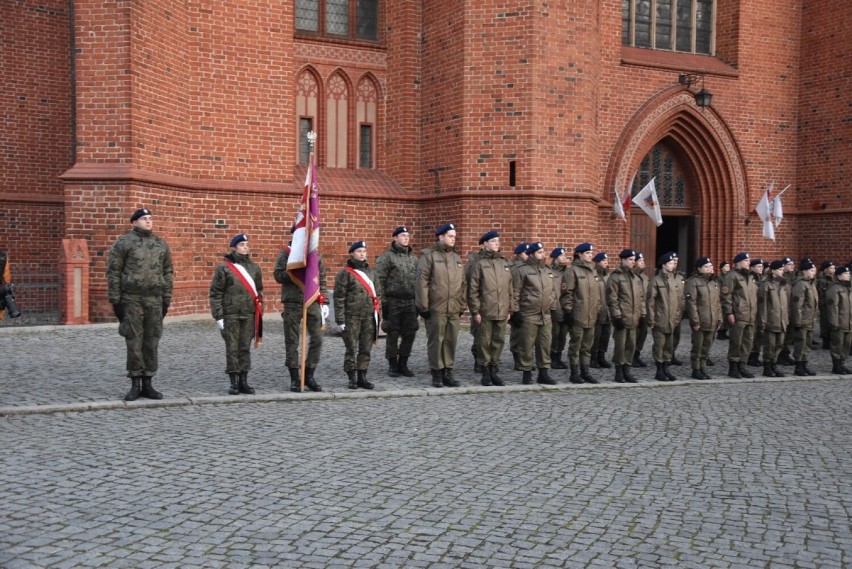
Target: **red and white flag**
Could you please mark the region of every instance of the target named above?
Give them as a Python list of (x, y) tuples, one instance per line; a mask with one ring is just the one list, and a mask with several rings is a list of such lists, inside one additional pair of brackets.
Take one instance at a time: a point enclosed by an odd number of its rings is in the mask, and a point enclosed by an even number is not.
[(624, 221), (626, 222), (626, 215), (629, 211), (631, 203), (631, 197), (630, 193), (632, 185), (625, 188), (624, 195), (622, 198), (619, 194), (617, 181), (614, 189), (615, 193), (615, 199), (613, 203), (613, 208), (616, 215)]
[(304, 301), (305, 309), (319, 297), (319, 255), (318, 251), (320, 231), (319, 205), (317, 177), (314, 156), (311, 152), (299, 211), (294, 222), (295, 230), (292, 235), (291, 251), (288, 257), (287, 270), (292, 280), (302, 288), (304, 295)]

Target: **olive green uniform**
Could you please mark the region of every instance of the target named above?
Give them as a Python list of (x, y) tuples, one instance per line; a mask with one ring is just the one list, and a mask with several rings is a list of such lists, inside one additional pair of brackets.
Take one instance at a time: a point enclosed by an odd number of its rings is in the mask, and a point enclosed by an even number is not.
[[(481, 345), (479, 330), (480, 325), (474, 319), (470, 319), (469, 328), (472, 337), (471, 352), (474, 358), (476, 366), (482, 366), (484, 362), (481, 358), (481, 353), (480, 349)], [(469, 253), (467, 262), (465, 266), (465, 279), (469, 283), (472, 271), (475, 270), (476, 265), (480, 256), (485, 250), (482, 250)]]
[(790, 306), (790, 326), (793, 331), (794, 350), (793, 354), (795, 362), (804, 363), (808, 361), (812, 343), (813, 334), (818, 318), (822, 312), (817, 287), (814, 279), (808, 279), (801, 275), (793, 284), (791, 291)]
[[(634, 361), (637, 361), (644, 347), (648, 334), (648, 330), (647, 317), (641, 321), (637, 327), (636, 336), (636, 349), (634, 355)], [(642, 286), (642, 294), (643, 302), (646, 297), (648, 287), (650, 280), (645, 269), (634, 267), (633, 271), (640, 278)]]
[(619, 324), (614, 326), (613, 337), (614, 346), (613, 361), (615, 365), (631, 365), (636, 348), (636, 338), (637, 328), (645, 319), (645, 307), (644, 289), (641, 279), (632, 269), (625, 266), (620, 266), (608, 277), (606, 289), (606, 304), (610, 321)]
[[(509, 330), (509, 341), (510, 351), (516, 364), (516, 369), (520, 369), (519, 360), (520, 354), (521, 332), (520, 327), (511, 326)], [(525, 264), (526, 261), (519, 256), (517, 254), (510, 263), (510, 270), (512, 275)]]
[(789, 298), (785, 279), (770, 276), (761, 283), (758, 289), (758, 309), (756, 323), (756, 329), (761, 334), (763, 341), (763, 363), (773, 365), (777, 362), (778, 355), (784, 346), (784, 341), (786, 330), (789, 324)]
[(520, 364), (522, 371), (531, 371), (534, 365), (540, 370), (551, 369), (550, 349), (552, 341), (551, 313), (555, 308), (559, 284), (555, 273), (544, 262), (531, 256), (513, 275), (513, 306), (517, 306), (517, 312), (521, 315)]
[(723, 316), (727, 322), (730, 315), (735, 316), (735, 323), (729, 328), (729, 341), (728, 358), (730, 362), (744, 363), (750, 354), (754, 337), (754, 327), (757, 311), (757, 280), (751, 271), (747, 269), (733, 269), (724, 276), (721, 293), (721, 300)]
[[(551, 357), (553, 361), (560, 360), (562, 354), (565, 349), (569, 332), (569, 327), (564, 321), (564, 314), (560, 303), (557, 301), (551, 320), (552, 332)], [(549, 266), (560, 283), (565, 271), (569, 268), (555, 261)]]
[(163, 311), (172, 301), (174, 270), (170, 250), (166, 242), (149, 231), (136, 227), (130, 232), (120, 237), (111, 248), (107, 264), (108, 297), (111, 304), (121, 304), (124, 309), (124, 317), (119, 326), (119, 334), (125, 338), (127, 351), (127, 377), (153, 377), (158, 369), (158, 344), (162, 334)]
[(507, 319), (510, 313), (518, 310), (513, 304), (513, 279), (509, 261), (497, 252), (482, 251), (479, 255), (479, 260), (469, 275), (467, 299), (473, 322), (478, 314), (481, 318), (479, 329), (480, 338), (477, 357), (483, 366), (495, 367), (499, 365), (505, 342)]
[(831, 356), (833, 361), (842, 365), (849, 356), (852, 345), (852, 290), (850, 281), (842, 281), (838, 280), (826, 290), (826, 312), (829, 329), (831, 333)]
[(830, 338), (831, 334), (830, 327), (828, 323), (826, 307), (826, 292), (835, 281), (834, 276), (825, 274), (823, 271), (818, 277), (816, 285), (818, 293), (819, 305), (820, 336), (824, 344), (823, 349), (830, 344)]
[[(289, 246), (279, 253), (274, 270), (275, 281), (281, 284), (281, 298), (283, 306), (282, 317), (284, 329), (285, 351), (285, 364), (287, 368), (299, 370), (300, 366), (299, 354), (302, 320), (304, 293), (297, 283), (292, 280), (287, 270), (287, 266), (290, 250)], [(314, 302), (308, 307), (306, 329), (308, 336), (308, 347), (305, 364), (306, 368), (315, 369), (319, 362), (323, 338), (321, 308), (319, 302)], [(327, 295), (326, 282), (326, 274), (322, 257), (319, 257), (319, 289), (322, 296)]]
[(599, 278), (600, 295), (602, 300), (599, 314), (595, 326), (594, 340), (591, 349), (591, 362), (593, 366), (596, 362), (606, 364), (605, 355), (608, 349), (609, 342), (612, 335), (612, 327), (606, 302), (606, 285), (609, 274), (606, 268), (599, 266), (595, 266), (595, 270)]
[(587, 367), (590, 363), (592, 346), (594, 341), (595, 327), (604, 301), (601, 295), (601, 281), (593, 265), (577, 257), (571, 267), (567, 268), (562, 277), (559, 300), (565, 317), (574, 320), (570, 330), (569, 359), (571, 366), (582, 365)]
[(683, 305), (684, 301), (683, 288), (683, 281), (677, 273), (668, 273), (661, 269), (651, 280), (646, 296), (647, 305), (646, 310), (649, 328), (651, 329), (654, 343), (653, 354), (655, 361), (659, 363), (670, 363), (674, 352), (674, 334), (675, 328), (679, 327), (683, 316)]
[(358, 279), (345, 269), (338, 272), (335, 279), (334, 294), (335, 319), (337, 324), (345, 325), (342, 335), (345, 346), (344, 367), (345, 372), (368, 370), (371, 356), (371, 350), (376, 338), (376, 311), (379, 306), (381, 292), (373, 269), (369, 267), (367, 262), (349, 259), (346, 265), (357, 271), (361, 271), (373, 284), (376, 289), (375, 297), (364, 287)]
[(382, 330), (387, 333), (385, 358), (392, 360), (399, 358), (409, 358), (419, 325), (415, 301), (415, 290), (417, 259), (410, 247), (403, 247), (392, 241), (388, 250), (379, 257), (376, 264), (376, 278), (377, 288), (381, 291), (383, 319), (381, 324)]
[(691, 330), (691, 351), (690, 356), (692, 369), (705, 371), (710, 350), (722, 323), (722, 314), (720, 294), (720, 284), (713, 274), (703, 274), (696, 272), (687, 281), (684, 289), (685, 311)]
[(419, 313), (426, 315), (427, 349), (430, 368), (434, 370), (453, 370), (461, 317), (466, 308), (466, 282), (464, 268), (460, 257), (454, 248), (436, 242), (434, 248), (424, 250), (418, 262), (415, 295), (416, 306)]
[[(224, 328), (220, 331), (226, 346), (226, 374), (249, 372), (251, 368), (251, 342), (255, 335), (255, 318), (258, 307), (251, 295), (231, 269), (223, 263), (216, 268), (209, 289), (209, 299), (213, 320), (224, 320)], [(261, 299), (260, 309), (262, 314), (262, 299), (263, 289), (261, 268), (247, 256), (234, 253), (225, 254), (225, 260), (243, 267), (254, 282), (257, 294)]]

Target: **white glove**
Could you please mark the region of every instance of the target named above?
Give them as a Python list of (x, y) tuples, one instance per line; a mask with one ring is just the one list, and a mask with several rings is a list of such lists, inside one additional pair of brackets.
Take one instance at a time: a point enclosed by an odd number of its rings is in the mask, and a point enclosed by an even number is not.
[(330, 311), (328, 305), (321, 305), (321, 314), (323, 319), (327, 319), (329, 316)]
[(340, 327), (341, 331), (345, 331), (345, 324), (341, 324)]
[(220, 319), (216, 321), (216, 325), (220, 331), (223, 330), (224, 330), (224, 320), (222, 319)]

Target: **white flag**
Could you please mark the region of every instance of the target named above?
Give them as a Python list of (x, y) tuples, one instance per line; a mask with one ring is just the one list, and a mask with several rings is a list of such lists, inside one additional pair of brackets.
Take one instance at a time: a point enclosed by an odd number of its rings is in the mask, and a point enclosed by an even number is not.
[(615, 190), (615, 199), (613, 203), (613, 208), (616, 215), (623, 220), (626, 221), (626, 211), (629, 211), (631, 201), (630, 192), (630, 188), (626, 188), (624, 197), (622, 198), (619, 194), (617, 184)]
[(775, 219), (775, 227), (778, 227), (783, 219), (783, 209), (780, 194), (774, 201), (773, 214), (772, 214)]
[(771, 193), (774, 186), (774, 181), (773, 181), (762, 196), (755, 209), (756, 212), (763, 223), (763, 236), (774, 241), (775, 239), (774, 227), (772, 221), (773, 210)]
[(648, 216), (652, 218), (657, 226), (661, 226), (663, 222), (659, 204), (659, 202), (655, 188), (655, 178), (652, 178), (649, 183), (632, 198), (632, 202), (645, 211)]

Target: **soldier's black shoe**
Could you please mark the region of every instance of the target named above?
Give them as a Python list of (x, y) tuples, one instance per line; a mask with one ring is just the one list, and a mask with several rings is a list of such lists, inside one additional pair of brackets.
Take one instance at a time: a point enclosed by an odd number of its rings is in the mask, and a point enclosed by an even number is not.
[(842, 369), (841, 361), (839, 360), (840, 359), (832, 358), (832, 368), (831, 373), (834, 374), (838, 374), (842, 375), (844, 373)]
[(789, 349), (784, 347), (779, 354), (776, 364), (792, 366), (796, 363), (792, 358)]
[(442, 371), (442, 382), (444, 386), (451, 387), (459, 387), (460, 383), (454, 378), (452, 368), (444, 368)]
[(238, 395), (239, 393), (238, 381), (239, 381), (239, 373), (229, 373), (230, 387), (228, 393), (231, 395)]
[(822, 349), (825, 350), (830, 350), (830, 338), (828, 337), (823, 337), (822, 340)]
[(374, 384), (367, 380), (367, 370), (357, 370), (357, 386), (364, 389), (371, 390), (375, 388)]
[(796, 362), (794, 373), (795, 376), (804, 377), (802, 376), (806, 376), (809, 374), (805, 371), (804, 366), (805, 362), (804, 362), (798, 361), (800, 362)]
[(398, 358), (394, 357), (392, 358), (387, 358), (389, 367), (388, 368), (388, 375), (391, 377), (399, 377), (400, 373), (399, 368), (399, 362)]
[(443, 375), (442, 370), (431, 369), (432, 386), (436, 388), (443, 388)]
[(288, 367), (291, 382), (290, 383), (290, 392), (301, 392), (301, 382), (299, 372), (299, 368)]
[(631, 366), (628, 364), (623, 364), (622, 366), (624, 382), (629, 383), (638, 383), (638, 380), (632, 375), (631, 370)]
[(478, 362), (473, 362), (473, 373), (482, 373), (482, 364)]
[(140, 397), (141, 393), (141, 377), (131, 377), (131, 388), (124, 397), (124, 401), (135, 401)]
[(491, 381), (494, 386), (504, 386), (505, 384), (502, 379), (498, 375), (498, 366), (495, 364), (491, 364), (489, 367)]
[(162, 393), (153, 388), (152, 383), (152, 377), (142, 376), (141, 380), (142, 386), (141, 392), (141, 396), (149, 399), (158, 400), (162, 399), (163, 397)]
[(729, 361), (728, 377), (736, 379), (741, 379), (742, 377), (739, 370), (739, 362)]
[(530, 371), (523, 371), (522, 374), (522, 384), (527, 385), (532, 384), (532, 372)]
[(775, 377), (786, 377), (786, 374), (778, 370), (777, 365), (778, 364), (774, 363), (772, 365), (772, 370), (774, 374)]
[(728, 332), (726, 328), (723, 328), (717, 331), (717, 339), (720, 340), (728, 340)]
[(633, 367), (643, 367), (641, 368), (647, 367), (647, 363), (642, 360), (638, 351), (636, 351), (635, 353), (634, 351), (633, 362)]
[(580, 363), (580, 375), (585, 383), (594, 384), (599, 384), (598, 380), (590, 374), (589, 370), (589, 366)]
[(701, 366), (700, 371), (703, 376), (703, 379), (713, 379), (713, 377), (709, 375), (704, 367), (702, 367)]
[(565, 363), (561, 358), (561, 353), (551, 352), (551, 365), (552, 369), (567, 369), (567, 365)]
[(240, 393), (245, 394), (255, 394), (255, 389), (250, 386), (247, 382), (247, 378), (248, 372), (241, 372), (239, 378), (238, 389)]
[(491, 370), (489, 366), (482, 366), (481, 377), (481, 386), (492, 386), (492, 381)]
[(741, 362), (738, 363), (738, 368), (739, 372), (743, 379), (744, 378), (754, 378), (754, 375), (746, 369), (745, 365)]
[(763, 366), (763, 376), (768, 377), (775, 377), (775, 374), (771, 363), (765, 362)]
[(802, 363), (804, 371), (806, 372), (808, 376), (816, 376), (817, 374), (818, 373), (814, 371), (808, 367), (808, 363), (809, 362), (806, 361), (802, 362)]
[(672, 374), (669, 368), (670, 364), (670, 362), (663, 362), (662, 368), (663, 370), (664, 375), (666, 376), (668, 381), (676, 381), (678, 378)]
[(704, 378), (704, 377), (701, 373), (700, 368), (692, 368), (692, 371), (691, 378), (701, 380), (705, 379)]
[(549, 374), (548, 369), (544, 368), (539, 368), (538, 370), (537, 383), (547, 385), (556, 385), (557, 382), (550, 377)]
[(356, 375), (356, 370), (351, 370), (346, 372), (348, 377), (348, 389), (357, 389), (358, 387)]
[(683, 361), (679, 360), (676, 356), (673, 355), (671, 361), (670, 360), (670, 365), (681, 366), (683, 365)]
[(705, 362), (706, 366), (710, 366), (711, 367), (715, 365), (715, 363), (708, 357)]
[(415, 375), (408, 367), (408, 356), (400, 356), (398, 360), (398, 371), (399, 375), (406, 377), (414, 377)]
[(317, 392), (321, 392), (322, 388), (315, 382), (314, 376), (315, 368), (305, 367), (305, 385), (310, 391)]
[(569, 382), (576, 384), (583, 384), (583, 379), (581, 378), (578, 366), (572, 363), (570, 365), (570, 375)]
[(600, 368), (608, 369), (612, 369), (612, 365), (607, 361), (605, 351), (598, 351), (598, 356), (597, 360)]
[(664, 382), (668, 381), (668, 377), (666, 375), (663, 370), (663, 362), (656, 362), (656, 373), (654, 379), (658, 381)]
[(616, 365), (615, 367), (615, 371), (614, 382), (617, 383), (624, 383), (625, 381), (624, 375), (624, 371), (621, 365)]
[(760, 367), (761, 365), (760, 359), (759, 352), (750, 352), (747, 363), (748, 366), (756, 367)]
[(600, 367), (598, 362), (597, 359), (596, 352), (592, 352), (590, 360), (590, 364), (589, 367), (593, 369), (597, 369)]

